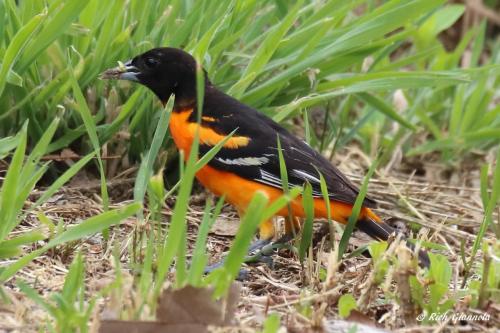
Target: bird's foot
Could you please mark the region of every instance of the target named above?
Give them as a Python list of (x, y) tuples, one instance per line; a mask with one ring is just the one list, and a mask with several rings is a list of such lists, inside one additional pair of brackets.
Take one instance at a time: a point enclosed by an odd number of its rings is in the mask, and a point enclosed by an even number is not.
[[(274, 262), (272, 255), (278, 250), (284, 248), (290, 248), (289, 241), (293, 239), (293, 236), (289, 235), (284, 235), (273, 243), (270, 239), (260, 239), (251, 244), (249, 248), (248, 253), (244, 260), (245, 263), (263, 263), (272, 269), (274, 268)], [(225, 257), (223, 259), (213, 264), (206, 267), (203, 273), (207, 274), (223, 266), (225, 262)], [(241, 281), (247, 279), (249, 275), (249, 270), (241, 269), (238, 275), (237, 280)]]
[[(262, 262), (266, 264), (270, 267), (272, 267), (273, 261), (270, 255), (265, 255), (261, 252), (263, 248), (271, 244), (271, 239), (259, 239), (250, 245), (248, 252), (248, 254), (245, 258), (244, 263), (253, 262)], [(204, 271), (205, 274), (208, 274), (217, 269), (223, 266), (226, 258), (223, 259), (213, 264), (207, 266)], [(249, 271), (244, 269), (240, 269), (237, 280), (242, 281), (247, 279), (249, 275)]]
[(265, 245), (260, 247), (257, 251), (249, 251), (249, 255), (246, 257), (245, 262), (248, 263), (255, 263), (262, 262), (272, 269), (274, 269), (274, 261), (272, 255), (278, 250), (284, 248), (291, 248), (291, 246), (287, 243), (294, 238), (290, 235), (284, 235), (275, 242), (265, 241)]
[(271, 239), (260, 239), (251, 244), (248, 250), (248, 254), (250, 255), (259, 251), (260, 250), (264, 249), (263, 248), (271, 243)]

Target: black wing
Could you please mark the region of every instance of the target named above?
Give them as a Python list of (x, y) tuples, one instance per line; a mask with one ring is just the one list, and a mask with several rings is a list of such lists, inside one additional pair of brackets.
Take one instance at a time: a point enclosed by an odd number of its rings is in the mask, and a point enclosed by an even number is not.
[[(325, 158), (303, 141), (292, 135), (285, 129), (272, 120), (257, 111), (229, 96), (213, 88), (208, 88), (206, 94), (203, 115), (217, 120), (202, 124), (208, 126), (219, 133), (227, 135), (235, 129), (238, 136), (246, 136), (251, 138), (247, 146), (236, 149), (222, 148), (208, 164), (216, 169), (230, 171), (246, 179), (252, 180), (278, 188), (282, 189), (277, 142), (278, 135), (281, 144), (283, 155), (287, 168), (289, 187), (303, 186), (306, 181), (312, 185), (313, 197), (322, 197), (319, 172), (325, 177), (330, 199), (352, 204), (356, 200), (359, 190), (334, 166)], [(363, 205), (367, 207), (376, 207), (376, 202), (366, 196)], [(206, 153), (212, 146), (200, 145), (200, 154)]]

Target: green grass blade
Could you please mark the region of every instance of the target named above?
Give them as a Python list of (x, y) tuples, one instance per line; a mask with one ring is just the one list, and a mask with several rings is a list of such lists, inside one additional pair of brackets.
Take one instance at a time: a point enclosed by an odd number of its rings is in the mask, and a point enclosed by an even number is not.
[(83, 257), (80, 252), (78, 252), (70, 266), (64, 282), (63, 288), (61, 292), (61, 296), (68, 304), (72, 304), (76, 302), (79, 291), (83, 286), (85, 274), (84, 267)]
[(303, 263), (306, 254), (312, 242), (313, 227), (314, 217), (314, 202), (312, 194), (312, 186), (307, 182), (305, 185), (304, 190), (302, 196), (302, 200), (305, 213), (305, 220), (302, 228), (302, 232), (301, 239), (299, 247), (299, 258), (301, 263)]
[(466, 85), (462, 84), (463, 85), (458, 85), (455, 89), (455, 95), (453, 101), (453, 106), (451, 110), (451, 114), (449, 118), (449, 131), (452, 136), (459, 134), (459, 126), (462, 119), (462, 114), (464, 106), (465, 91)]
[(14, 208), (14, 211), (19, 213), (23, 211), (23, 209), (25, 202), (28, 198), (35, 186), (45, 173), (47, 170), (51, 162), (47, 162), (42, 165), (25, 179), (23, 183), (19, 184), (19, 188), (17, 193), (16, 204)]
[(152, 280), (153, 274), (153, 269), (152, 271), (153, 263), (154, 245), (156, 242), (156, 237), (153, 236), (153, 239), (148, 239), (148, 234), (143, 234), (143, 241), (147, 241), (146, 242), (145, 256), (141, 265), (140, 266), (140, 276), (138, 284), (138, 287), (144, 299), (147, 299), (149, 293), (151, 289)]
[(37, 230), (33, 230), (33, 231), (26, 232), (20, 235), (4, 241), (0, 243), (0, 247), (15, 247), (23, 245), (30, 243), (32, 243), (45, 239), (46, 237), (43, 233)]
[(208, 261), (206, 250), (206, 244), (209, 232), (212, 226), (215, 222), (221, 211), (224, 203), (224, 197), (221, 197), (218, 201), (212, 213), (210, 203), (207, 203), (201, 223), (199, 228), (194, 250), (192, 253), (192, 260), (188, 278), (188, 284), (194, 286), (201, 286), (201, 283), (205, 268)]
[(136, 177), (134, 188), (134, 200), (138, 202), (142, 202), (146, 193), (147, 185), (153, 171), (153, 165), (164, 141), (168, 128), (170, 116), (174, 105), (174, 97), (171, 96), (161, 114), (153, 138), (150, 148), (142, 162)]
[[(492, 188), (487, 205), (485, 208), (483, 220), (480, 227), (479, 231), (474, 241), (471, 253), (470, 260), (467, 265), (466, 270), (466, 275), (464, 278), (464, 284), (467, 279), (468, 275), (473, 264), (476, 259), (475, 256), (477, 252), (481, 246), (485, 234), (488, 229), (493, 222), (493, 213), (495, 209), (500, 198), (500, 152), (497, 152), (496, 164), (493, 175)], [(484, 188), (482, 191), (485, 192)], [(485, 185), (483, 181), (483, 185)]]
[(123, 220), (131, 216), (143, 207), (140, 203), (133, 203), (118, 209), (112, 210), (87, 219), (79, 224), (69, 228), (61, 234), (58, 235), (47, 244), (48, 247), (53, 247), (61, 244), (80, 239), (87, 236), (101, 231), (115, 224), (119, 223)]
[(490, 197), (488, 193), (488, 176), (489, 166), (486, 164), (481, 167), (480, 174), (480, 190), (483, 207), (484, 211), (487, 208)]
[(2, 138), (0, 140), (0, 159), (3, 159), (9, 152), (17, 147), (19, 143), (21, 131), (17, 134), (19, 135)]
[(339, 244), (339, 250), (338, 257), (340, 261), (347, 248), (348, 244), (356, 223), (358, 219), (368, 188), (369, 181), (373, 174), (378, 164), (378, 159), (373, 162), (368, 171), (366, 175), (360, 188), (359, 193), (353, 206), (352, 211), (347, 223)]
[(43, 28), (37, 36), (36, 40), (33, 40), (29, 45), (30, 52), (24, 53), (21, 58), (17, 67), (19, 73), (23, 73), (35, 60), (50, 44), (67, 31), (67, 29), (78, 17), (78, 16), (88, 3), (87, 1), (73, 0), (65, 1), (61, 9), (53, 16), (48, 19)]
[(367, 93), (360, 93), (356, 95), (356, 96), (366, 103), (370, 105), (385, 115), (389, 118), (399, 123), (409, 129), (415, 132), (416, 127), (402, 116), (387, 103), (378, 97), (374, 95)]
[(478, 35), (474, 41), (474, 43), (472, 49), (472, 54), (470, 63), (471, 67), (475, 67), (478, 66), (479, 60), (480, 57), (484, 49), (484, 45), (487, 25), (487, 21), (483, 20), (480, 25), (478, 31)]
[[(282, 184), (283, 192), (285, 195), (289, 195), (290, 189), (289, 190), (288, 174), (285, 159), (283, 153), (283, 148), (282, 150), (280, 139), (278, 133), (277, 135), (277, 144), (279, 161), (280, 171), (280, 175)], [(293, 218), (292, 212), (291, 205), (289, 202), (287, 205), (288, 214), (288, 218), (292, 223), (294, 216)], [(293, 231), (295, 235), (295, 231), (293, 230)]]
[(250, 62), (241, 76), (241, 80), (236, 83), (238, 90), (233, 89), (228, 92), (237, 98), (241, 96), (247, 88), (252, 82), (249, 78), (259, 74), (264, 68), (264, 67), (269, 61), (278, 47), (280, 41), (291, 27), (296, 20), (300, 9), (302, 5), (302, 1), (298, 1), (295, 5), (281, 21), (280, 23), (274, 27), (273, 31), (269, 31)]
[(42, 136), (38, 141), (28, 157), (26, 163), (23, 168), (21, 172), (21, 179), (28, 179), (34, 171), (42, 156), (47, 153), (47, 149), (52, 139), (59, 124), (60, 118), (56, 117), (50, 124)]
[(100, 174), (101, 190), (101, 195), (103, 202), (104, 210), (107, 210), (109, 205), (109, 200), (106, 182), (106, 175), (103, 162), (101, 158), (101, 145), (98, 138), (97, 134), (96, 125), (93, 120), (91, 112), (84, 97), (80, 87), (74, 75), (70, 75), (70, 80), (76, 102), (77, 109), (83, 121), (88, 134), (97, 159)]
[[(330, 241), (332, 249), (333, 251), (335, 244), (335, 228), (333, 224), (333, 222), (331, 218), (331, 205), (327, 203), (326, 207), (327, 215), (327, 222), (329, 225), (330, 237)], [(321, 172), (320, 173), (318, 169), (318, 173), (320, 177), (320, 187), (322, 195), (322, 197), (325, 203), (330, 201), (329, 193), (328, 191), (328, 187), (325, 179)]]
[[(22, 54), (26, 46), (32, 38), (37, 30), (40, 26), (44, 19), (47, 14), (41, 14), (35, 16), (25, 25), (18, 31), (11, 41), (4, 54), (3, 55), (2, 63), (0, 69), (0, 98), (7, 82), (7, 77), (15, 64), (20, 54)], [(3, 109), (0, 113), (3, 113)]]
[(0, 242), (0, 258), (5, 259), (11, 258), (17, 256), (19, 256), (22, 252), (20, 246), (32, 244), (38, 241), (44, 240), (47, 237), (39, 231), (35, 230), (34, 231), (26, 232), (19, 236)]
[(439, 33), (448, 28), (460, 18), (464, 12), (466, 6), (456, 4), (458, 5), (449, 5), (442, 8), (433, 13), (421, 26), (417, 32), (416, 36), (417, 38), (417, 42), (427, 44), (431, 43)]
[(20, 187), (20, 170), (22, 169), (23, 161), (27, 143), (27, 127), (28, 123), (26, 122), (21, 131), (20, 140), (9, 166), (0, 193), (0, 240), (3, 240), (15, 225), (17, 212), (13, 209), (16, 205), (18, 188)]

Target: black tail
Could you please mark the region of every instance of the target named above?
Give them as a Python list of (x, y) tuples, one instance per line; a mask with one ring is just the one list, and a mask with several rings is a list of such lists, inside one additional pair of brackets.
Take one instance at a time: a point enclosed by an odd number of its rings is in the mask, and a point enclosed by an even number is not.
[[(380, 241), (385, 241), (389, 239), (390, 235), (398, 232), (394, 228), (383, 222), (377, 222), (367, 217), (362, 219), (361, 219), (356, 223), (356, 227), (360, 230), (364, 232), (374, 239)], [(429, 257), (426, 251), (420, 249), (418, 254), (420, 266), (429, 267), (430, 263)], [(407, 246), (414, 252), (415, 246), (408, 241), (406, 242)]]

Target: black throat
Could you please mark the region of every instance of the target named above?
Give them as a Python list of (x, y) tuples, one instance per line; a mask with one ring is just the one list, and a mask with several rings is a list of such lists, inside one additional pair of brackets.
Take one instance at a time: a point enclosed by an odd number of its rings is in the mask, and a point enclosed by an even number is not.
[[(189, 87), (181, 88), (174, 90), (175, 99), (173, 111), (176, 112), (181, 112), (189, 109), (194, 110), (197, 108), (197, 90), (195, 86), (191, 86)], [(208, 92), (215, 87), (211, 83), (207, 78), (205, 82), (204, 92), (203, 96), (206, 96), (207, 92)], [(160, 98), (163, 104), (166, 105), (169, 96), (163, 96), (163, 98)]]

